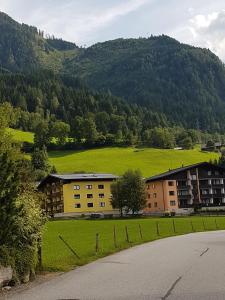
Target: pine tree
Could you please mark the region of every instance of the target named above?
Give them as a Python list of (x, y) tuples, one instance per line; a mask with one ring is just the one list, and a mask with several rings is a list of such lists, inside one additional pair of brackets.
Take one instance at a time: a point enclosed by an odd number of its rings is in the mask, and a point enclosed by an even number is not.
[(49, 168), (48, 157), (48, 155), (46, 147), (41, 148), (43, 149), (37, 148), (35, 148), (33, 154), (32, 152), (32, 157), (31, 161), (34, 169), (36, 170), (40, 170), (46, 172), (48, 172)]

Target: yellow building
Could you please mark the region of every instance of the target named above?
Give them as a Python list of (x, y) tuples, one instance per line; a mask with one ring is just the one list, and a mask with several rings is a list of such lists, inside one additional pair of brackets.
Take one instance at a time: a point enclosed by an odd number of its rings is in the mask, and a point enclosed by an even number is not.
[(54, 174), (47, 177), (40, 183), (39, 188), (42, 191), (47, 194), (48, 198), (44, 204), (44, 208), (48, 214), (56, 216), (67, 215), (76, 215), (98, 213), (109, 214), (113, 214), (117, 212), (117, 210), (113, 210), (111, 203), (111, 183), (116, 180), (118, 177), (111, 174), (76, 174), (60, 175)]

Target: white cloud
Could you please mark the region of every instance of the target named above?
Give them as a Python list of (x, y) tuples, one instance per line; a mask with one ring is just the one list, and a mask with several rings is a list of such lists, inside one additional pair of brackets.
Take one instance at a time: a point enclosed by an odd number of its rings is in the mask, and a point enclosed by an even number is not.
[[(154, 0), (95, 0), (97, 1), (89, 0), (82, 1), (80, 0), (40, 0), (35, 2), (28, 0), (0, 0), (0, 9), (5, 11), (18, 20), (36, 26), (50, 34), (70, 40), (80, 44), (86, 41), (89, 45), (93, 40), (93, 36), (99, 31), (104, 30), (115, 21), (122, 18), (139, 9), (148, 3), (150, 3)], [(25, 6), (28, 9), (24, 9)]]
[(100, 29), (105, 27), (116, 20), (117, 18), (122, 17), (128, 14), (137, 10), (145, 4), (151, 0), (130, 0), (107, 8), (103, 10), (99, 9), (93, 11), (93, 13), (88, 12), (84, 12), (76, 15), (72, 20), (73, 24), (71, 28), (71, 24), (64, 27), (66, 36), (73, 38), (73, 40), (79, 41), (83, 40), (85, 36), (88, 40), (93, 33)]
[(215, 53), (221, 58), (225, 61), (225, 10), (218, 12), (214, 12), (209, 14), (203, 15), (197, 15), (190, 20), (189, 19), (189, 24), (190, 24), (188, 28), (192, 35), (192, 44), (199, 46), (208, 48)]

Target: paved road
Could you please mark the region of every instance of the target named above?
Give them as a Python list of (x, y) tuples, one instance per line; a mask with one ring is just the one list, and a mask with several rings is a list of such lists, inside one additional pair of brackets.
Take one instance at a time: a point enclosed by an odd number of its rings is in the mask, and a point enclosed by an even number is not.
[(60, 276), (15, 296), (9, 299), (30, 300), (60, 300), (64, 299), (95, 300), (109, 300), (116, 299), (120, 300), (163, 299), (200, 299), (209, 300), (225, 299), (225, 231), (218, 232), (198, 233), (184, 236), (168, 238), (132, 248), (100, 260)]

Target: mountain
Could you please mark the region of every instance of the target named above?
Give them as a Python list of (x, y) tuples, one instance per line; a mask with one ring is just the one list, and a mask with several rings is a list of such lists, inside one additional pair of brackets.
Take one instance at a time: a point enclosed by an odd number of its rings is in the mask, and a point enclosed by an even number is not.
[(225, 119), (225, 69), (223, 64), (218, 57), (208, 50), (192, 47), (181, 43), (167, 36), (134, 39), (120, 39), (97, 44), (87, 49), (74, 58), (65, 66), (65, 70), (75, 74), (79, 74), (92, 88), (109, 90), (114, 94), (118, 96), (123, 97), (130, 102), (142, 105), (152, 110), (165, 114), (169, 120), (176, 124), (180, 124), (186, 127), (216, 131), (225, 128), (223, 124)]
[(25, 24), (21, 24), (15, 21), (4, 13), (0, 12), (0, 69), (6, 69), (13, 72), (28, 71), (40, 68), (44, 68), (51, 69), (55, 71), (59, 71), (62, 69), (63, 61), (72, 53), (74, 57), (78, 48), (75, 44), (58, 39), (52, 38), (44, 39), (44, 33), (36, 28)]
[(33, 70), (46, 69), (62, 74), (78, 77), (86, 83), (91, 89), (110, 92), (114, 95), (124, 98), (127, 102), (141, 106), (150, 111), (166, 117), (170, 124), (212, 132), (225, 132), (225, 67), (218, 57), (208, 50), (185, 45), (167, 36), (163, 36), (134, 39), (119, 39), (96, 44), (86, 49), (78, 47), (73, 43), (54, 38), (45, 38), (43, 33), (34, 27), (18, 23), (5, 14), (0, 12), (0, 69), (12, 72), (29, 72)]

